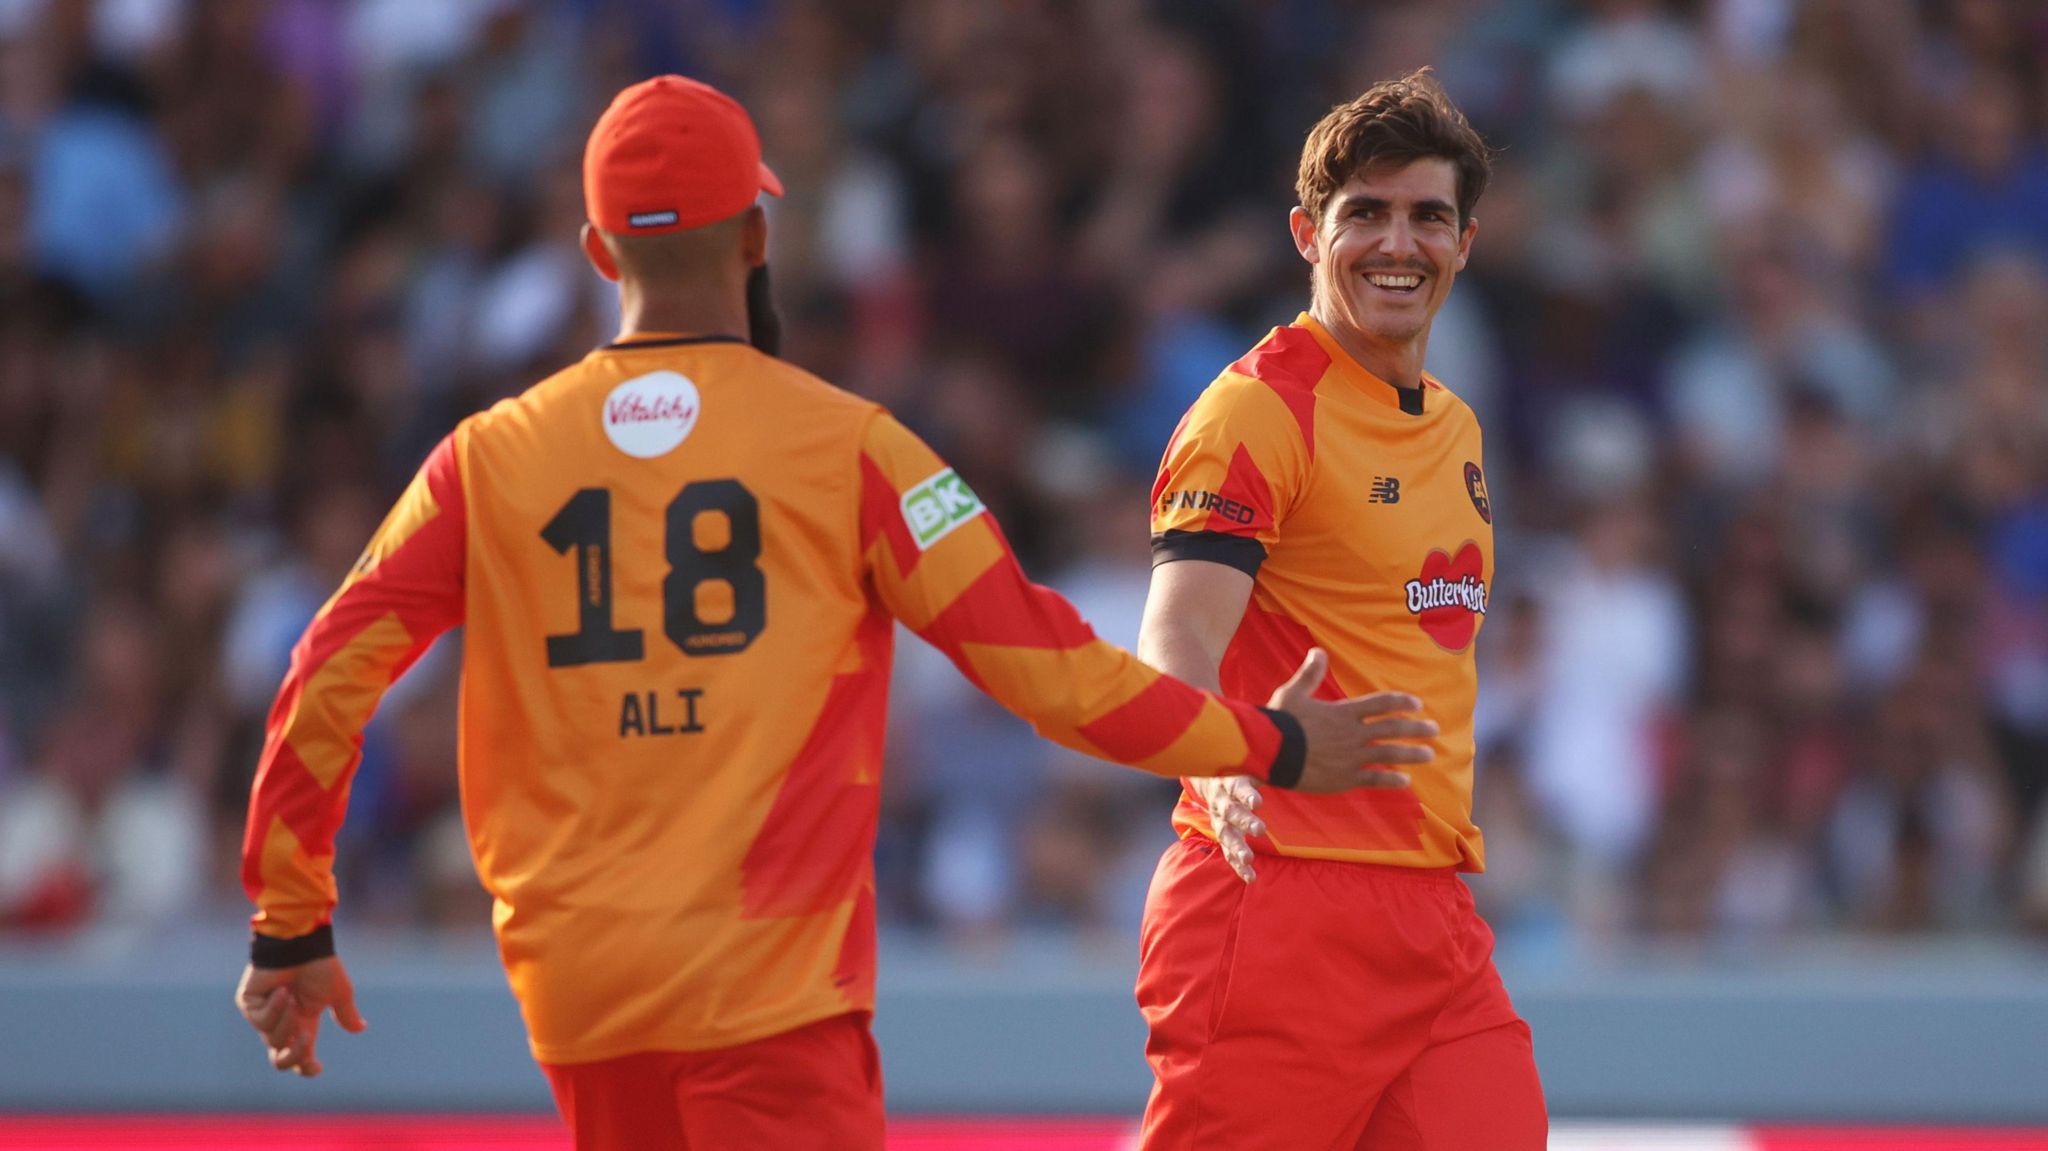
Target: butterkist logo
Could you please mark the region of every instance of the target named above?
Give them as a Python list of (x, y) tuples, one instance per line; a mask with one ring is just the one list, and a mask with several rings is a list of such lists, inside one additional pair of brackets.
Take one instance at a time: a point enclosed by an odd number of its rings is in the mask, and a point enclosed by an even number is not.
[(1408, 608), (1411, 612), (1419, 614), (1432, 609), (1450, 606), (1462, 607), (1471, 612), (1485, 614), (1487, 590), (1483, 583), (1473, 577), (1462, 577), (1453, 583), (1437, 576), (1425, 584), (1419, 580), (1411, 580), (1406, 585)]
[(1434, 642), (1448, 651), (1461, 652), (1470, 645), (1481, 617), (1487, 611), (1488, 589), (1483, 579), (1484, 560), (1476, 544), (1468, 540), (1453, 557), (1436, 548), (1425, 558), (1419, 577), (1405, 584), (1407, 608)]

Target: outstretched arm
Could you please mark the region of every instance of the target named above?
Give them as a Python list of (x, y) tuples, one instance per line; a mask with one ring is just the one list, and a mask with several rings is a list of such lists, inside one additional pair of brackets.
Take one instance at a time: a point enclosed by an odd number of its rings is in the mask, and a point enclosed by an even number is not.
[(1399, 773), (1361, 769), (1369, 741), (1359, 720), (1378, 705), (1302, 700), (1282, 711), (1231, 701), (1161, 673), (1120, 648), (1098, 638), (1064, 598), (1026, 578), (992, 517), (945, 463), (892, 418), (882, 414), (872, 423), (862, 454), (862, 537), (870, 581), (891, 613), (947, 655), (971, 681), (1054, 741), (1072, 749), (1165, 776), (1249, 775), (1277, 786), (1321, 791), (1407, 783)]

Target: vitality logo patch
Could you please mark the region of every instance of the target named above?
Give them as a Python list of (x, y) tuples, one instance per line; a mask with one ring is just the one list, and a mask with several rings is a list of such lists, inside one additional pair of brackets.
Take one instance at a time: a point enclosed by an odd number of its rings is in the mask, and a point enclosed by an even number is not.
[(1421, 575), (1405, 584), (1407, 607), (1433, 641), (1449, 652), (1461, 652), (1471, 644), (1481, 616), (1487, 611), (1488, 588), (1483, 580), (1484, 562), (1476, 543), (1467, 541), (1454, 557), (1434, 548), (1424, 560)]
[(613, 389), (606, 398), (601, 415), (602, 427), (610, 441), (622, 452), (639, 459), (654, 459), (674, 449), (690, 435), (700, 415), (701, 402), (698, 388), (689, 378), (673, 371), (661, 370), (627, 380)]
[(981, 513), (985, 506), (952, 468), (948, 468), (907, 490), (901, 498), (903, 516), (920, 551), (926, 550), (952, 531)]

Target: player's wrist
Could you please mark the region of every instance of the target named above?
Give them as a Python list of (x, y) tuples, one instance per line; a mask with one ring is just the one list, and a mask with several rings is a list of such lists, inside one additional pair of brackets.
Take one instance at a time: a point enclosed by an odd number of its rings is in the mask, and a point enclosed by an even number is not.
[(1306, 764), (1307, 742), (1305, 732), (1299, 719), (1290, 713), (1274, 708), (1259, 709), (1271, 719), (1280, 735), (1280, 745), (1263, 781), (1274, 788), (1292, 789), (1299, 785)]
[(323, 924), (307, 934), (286, 938), (271, 937), (252, 932), (250, 959), (251, 966), (261, 969), (276, 969), (294, 967), (336, 955), (332, 924)]

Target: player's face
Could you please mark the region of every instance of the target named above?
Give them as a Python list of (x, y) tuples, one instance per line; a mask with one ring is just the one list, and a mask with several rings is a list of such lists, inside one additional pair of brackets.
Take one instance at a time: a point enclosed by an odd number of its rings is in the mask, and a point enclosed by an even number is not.
[(1398, 166), (1382, 166), (1359, 172), (1330, 198), (1319, 221), (1312, 221), (1298, 208), (1294, 219), (1296, 245), (1313, 265), (1318, 292), (1327, 302), (1330, 318), (1375, 342), (1398, 344), (1425, 339), (1433, 317), (1448, 294), (1456, 273), (1465, 266), (1477, 223), (1458, 220), (1456, 168), (1449, 159), (1423, 158)]

